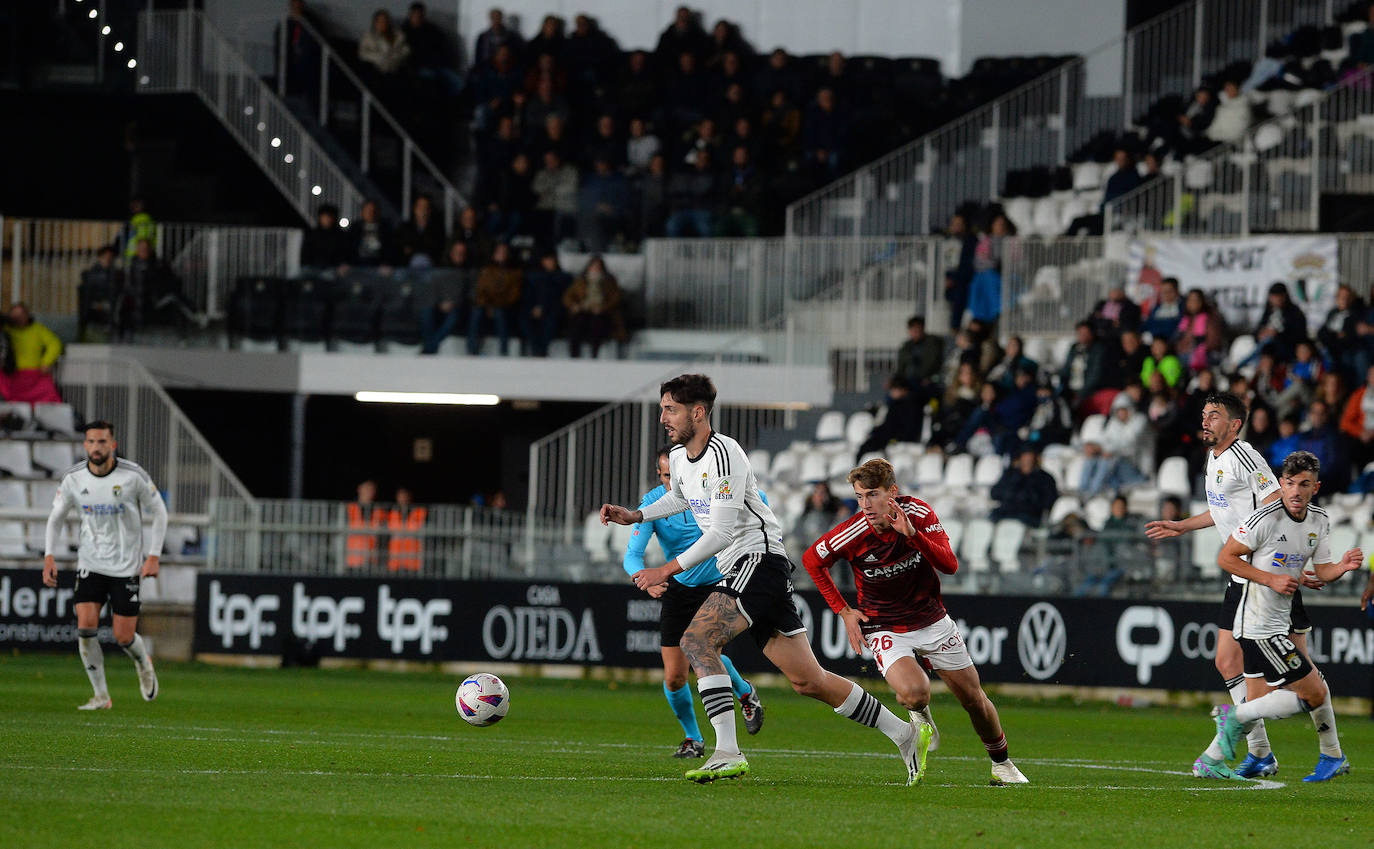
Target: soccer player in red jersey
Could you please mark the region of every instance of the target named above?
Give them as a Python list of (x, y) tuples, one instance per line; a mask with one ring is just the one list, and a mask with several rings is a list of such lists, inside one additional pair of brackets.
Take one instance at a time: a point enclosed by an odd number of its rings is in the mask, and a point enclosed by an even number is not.
[[(948, 615), (942, 601), (938, 573), (953, 574), (959, 566), (948, 537), (932, 508), (921, 500), (900, 494), (892, 467), (885, 459), (872, 459), (848, 473), (861, 511), (823, 535), (803, 554), (803, 564), (832, 610), (844, 621), (850, 645), (858, 653), (867, 645), (900, 703), (909, 710), (920, 731), (919, 774), (924, 777), (926, 755), (933, 732), (928, 713), (930, 681), (918, 659), (923, 659), (933, 668), (965, 708), (992, 761), (992, 783), (1000, 785), (1029, 783), (1011, 760), (997, 711), (981, 687), (979, 676), (955, 623)], [(848, 561), (854, 573), (858, 596), (857, 610), (846, 602), (828, 571), (839, 560)]]

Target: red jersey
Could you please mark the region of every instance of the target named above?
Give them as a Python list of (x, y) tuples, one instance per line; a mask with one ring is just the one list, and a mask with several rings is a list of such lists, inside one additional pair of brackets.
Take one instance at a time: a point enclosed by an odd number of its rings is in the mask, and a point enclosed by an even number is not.
[(890, 527), (881, 531), (875, 529), (861, 513), (855, 514), (816, 541), (803, 555), (803, 564), (832, 610), (837, 613), (848, 606), (828, 572), (839, 559), (848, 561), (854, 573), (858, 596), (856, 608), (870, 619), (860, 625), (864, 633), (886, 630), (900, 633), (922, 629), (945, 617), (937, 571), (953, 575), (958, 564), (941, 523), (929, 504), (909, 496), (898, 496), (897, 501), (916, 531), (910, 538)]

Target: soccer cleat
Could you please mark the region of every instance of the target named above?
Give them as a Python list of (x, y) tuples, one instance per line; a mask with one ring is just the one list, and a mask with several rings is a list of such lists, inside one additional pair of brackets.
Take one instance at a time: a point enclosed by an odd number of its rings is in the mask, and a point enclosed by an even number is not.
[(737, 778), (744, 776), (749, 772), (749, 766), (743, 754), (731, 756), (724, 756), (716, 755), (700, 768), (689, 770), (684, 774), (687, 779), (697, 783), (704, 784), (720, 779)]
[(689, 737), (685, 739), (678, 748), (674, 755), (675, 758), (700, 758), (704, 757), (704, 745), (703, 741), (694, 739)]
[(112, 701), (109, 696), (93, 696), (89, 701), (77, 707), (78, 710), (87, 710), (85, 711), (108, 709), (112, 708)]
[(924, 779), (927, 755), (932, 732), (930, 726), (915, 719), (910, 724), (912, 733), (905, 741), (899, 744), (899, 752), (908, 770), (907, 786), (919, 785)]
[(1329, 756), (1322, 753), (1312, 773), (1304, 778), (1304, 782), (1311, 783), (1328, 781), (1336, 776), (1348, 774), (1351, 770), (1348, 761), (1344, 756)]
[(1234, 715), (1234, 707), (1230, 705), (1221, 705), (1214, 708), (1211, 715), (1214, 719), (1216, 730), (1216, 739), (1227, 761), (1234, 759), (1236, 755), (1236, 747), (1245, 734), (1245, 727)]
[(1248, 779), (1275, 775), (1278, 771), (1277, 759), (1272, 752), (1263, 758), (1256, 757), (1253, 753), (1248, 753), (1242, 763), (1233, 770), (1237, 776)]
[(1013, 784), (1029, 784), (1028, 780), (1019, 770), (1010, 759), (1002, 762), (991, 764), (991, 777), (990, 784), (994, 786), (1003, 786)]
[(140, 684), (140, 690), (145, 701), (152, 701), (158, 696), (158, 680), (155, 673), (151, 657), (146, 657), (143, 663), (135, 663)]
[(1232, 780), (1244, 781), (1249, 779), (1244, 778), (1231, 769), (1225, 761), (1214, 760), (1203, 754), (1196, 759), (1193, 765), (1192, 772), (1195, 777), (1209, 779)]
[(740, 698), (741, 710), (743, 715), (745, 727), (748, 734), (755, 735), (760, 731), (764, 720), (764, 709), (756, 689), (751, 687), (751, 692)]
[(929, 747), (930, 752), (938, 751), (940, 736), (938, 729), (933, 719), (929, 706), (928, 705), (919, 711), (909, 711), (912, 718), (914, 720), (928, 724), (932, 730), (932, 734)]

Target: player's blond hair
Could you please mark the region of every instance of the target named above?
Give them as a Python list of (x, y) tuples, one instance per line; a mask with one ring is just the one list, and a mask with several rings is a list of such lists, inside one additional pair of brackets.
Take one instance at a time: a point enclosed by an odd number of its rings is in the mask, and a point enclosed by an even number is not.
[(847, 477), (847, 481), (852, 484), (856, 484), (865, 489), (885, 489), (896, 485), (895, 471), (889, 462), (881, 458), (875, 458), (850, 471)]

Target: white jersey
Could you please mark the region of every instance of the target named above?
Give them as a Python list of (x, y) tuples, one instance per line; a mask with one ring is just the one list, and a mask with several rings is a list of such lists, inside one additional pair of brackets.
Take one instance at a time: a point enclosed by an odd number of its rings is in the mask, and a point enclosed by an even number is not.
[[(1237, 527), (1231, 536), (1251, 550), (1249, 564), (1265, 572), (1287, 575), (1301, 580), (1302, 571), (1310, 564), (1332, 563), (1329, 545), (1329, 516), (1320, 508), (1311, 504), (1303, 521), (1294, 521), (1280, 500), (1261, 508)], [(1294, 596), (1283, 594), (1255, 582), (1241, 579), (1244, 586), (1232, 628), (1234, 637), (1254, 639), (1287, 634), (1291, 631), (1291, 609)]]
[(643, 509), (644, 521), (652, 521), (690, 509), (703, 535), (676, 559), (684, 571), (714, 555), (722, 577), (730, 578), (745, 553), (771, 553), (785, 556), (780, 525), (772, 511), (760, 496), (756, 478), (746, 454), (734, 439), (713, 432), (701, 454), (693, 459), (682, 445), (674, 447), (670, 453), (671, 487), (662, 498)]
[[(1240, 524), (1260, 507), (1265, 498), (1278, 490), (1277, 479), (1262, 455), (1247, 442), (1237, 439), (1217, 457), (1211, 449), (1206, 454), (1205, 483), (1208, 507), (1223, 544)], [(1237, 584), (1244, 580), (1231, 576)]]
[[(161, 497), (148, 473), (135, 463), (116, 457), (116, 463), (109, 473), (101, 475), (92, 474), (86, 461), (69, 469), (61, 480), (48, 521), (45, 554), (54, 554), (60, 528), (72, 508), (79, 508), (81, 515), (80, 543), (78, 549), (78, 569), (82, 574), (97, 573), (114, 577), (130, 577), (138, 575), (144, 558), (150, 555), (160, 556), (167, 524), (167, 513)], [(143, 526), (145, 517), (152, 520), (152, 531), (145, 536)]]

